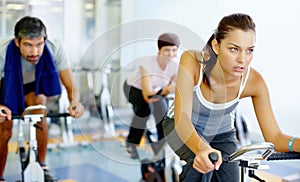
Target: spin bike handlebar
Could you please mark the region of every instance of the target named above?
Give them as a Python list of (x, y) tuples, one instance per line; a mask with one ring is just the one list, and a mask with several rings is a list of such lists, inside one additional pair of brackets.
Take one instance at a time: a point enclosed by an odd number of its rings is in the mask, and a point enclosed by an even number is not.
[[(50, 118), (54, 118), (67, 117), (71, 115), (68, 113), (54, 113), (56, 114), (50, 113), (46, 114), (46, 106), (44, 105), (31, 105), (33, 106), (29, 106), (25, 108), (24, 112), (20, 115), (12, 115), (12, 119), (24, 119), (24, 116), (29, 113), (30, 113), (30, 111), (38, 110), (42, 110), (44, 111), (43, 115), (46, 117)], [(6, 114), (5, 110), (1, 110), (2, 113)], [(77, 108), (72, 108), (75, 109)]]
[[(260, 143), (252, 144), (242, 147), (232, 154), (228, 156), (222, 156), (223, 163), (224, 162), (230, 162), (250, 160), (265, 160), (269, 161), (274, 160), (287, 160), (300, 159), (300, 153), (294, 152), (274, 152), (274, 146), (272, 143), (268, 142), (262, 142)], [(214, 163), (218, 160), (218, 155), (213, 152), (209, 154), (209, 158), (213, 164)], [(257, 154), (243, 155), (245, 154), (253, 151), (265, 151), (261, 154)]]
[(276, 152), (272, 154), (267, 158), (267, 161), (278, 160), (295, 160), (300, 159), (300, 153), (294, 152)]
[[(228, 156), (222, 156), (222, 161), (225, 162), (231, 162), (245, 160), (264, 160), (268, 158), (274, 151), (274, 146), (272, 143), (266, 142), (261, 142), (263, 143), (259, 143), (247, 145), (242, 147), (235, 152)], [(218, 155), (214, 152), (213, 152), (209, 154), (209, 158), (213, 164), (215, 162), (218, 160)], [(263, 152), (260, 156), (259, 154), (253, 155), (255, 154), (247, 155), (243, 155), (249, 152), (253, 152), (254, 151), (263, 151)]]
[[(241, 148), (229, 156), (228, 157), (227, 161), (230, 162), (235, 161), (244, 160), (245, 158), (249, 160), (264, 160), (268, 158), (274, 151), (274, 146), (272, 143), (268, 142), (261, 142), (263, 143), (259, 143), (247, 145)], [(261, 151), (259, 150), (265, 151), (260, 155), (250, 155), (244, 156), (243, 154), (254, 151)]]

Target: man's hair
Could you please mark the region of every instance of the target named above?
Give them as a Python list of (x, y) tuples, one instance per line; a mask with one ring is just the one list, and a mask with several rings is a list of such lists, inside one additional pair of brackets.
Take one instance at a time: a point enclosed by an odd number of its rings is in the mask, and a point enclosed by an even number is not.
[(163, 33), (165, 34), (161, 34), (158, 38), (157, 45), (158, 43), (158, 49), (160, 50), (162, 47), (167, 46), (175, 46), (179, 47), (180, 43), (179, 37), (176, 34), (172, 33)]
[(43, 36), (45, 40), (47, 39), (47, 35), (46, 28), (42, 21), (39, 19), (35, 17), (26, 16), (22, 18), (16, 23), (14, 30), (14, 35), (19, 41), (23, 38), (35, 38)]

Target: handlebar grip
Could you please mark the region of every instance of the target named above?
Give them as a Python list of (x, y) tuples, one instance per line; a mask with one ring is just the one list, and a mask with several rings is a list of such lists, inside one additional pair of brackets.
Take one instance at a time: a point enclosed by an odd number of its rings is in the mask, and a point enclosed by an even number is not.
[(276, 153), (272, 153), (267, 159), (268, 161), (273, 160), (291, 160), (296, 159), (294, 160), (300, 159), (300, 153), (294, 152), (274, 152)]
[(213, 163), (214, 163), (218, 161), (218, 156), (216, 152), (211, 152), (208, 157), (209, 157), (210, 161)]
[(72, 106), (72, 109), (73, 111), (76, 110), (77, 107), (76, 106)]

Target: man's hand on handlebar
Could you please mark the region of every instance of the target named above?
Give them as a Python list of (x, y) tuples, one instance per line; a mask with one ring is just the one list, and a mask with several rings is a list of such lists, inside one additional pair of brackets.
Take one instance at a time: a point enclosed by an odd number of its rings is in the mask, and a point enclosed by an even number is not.
[(11, 120), (11, 110), (5, 106), (2, 106), (1, 104), (0, 108), (0, 112), (1, 110), (0, 115), (0, 123), (4, 122), (6, 119), (7, 117), (7, 120)]
[(82, 116), (84, 112), (84, 108), (82, 104), (78, 102), (79, 103), (72, 103), (68, 108), (68, 109), (70, 116), (75, 117), (73, 118), (78, 118)]
[[(206, 147), (205, 149), (201, 150), (202, 151), (198, 153), (194, 159), (193, 164), (193, 168), (202, 173), (205, 174), (213, 170), (218, 170), (222, 162), (221, 152), (210, 147)], [(218, 156), (218, 157), (217, 161), (213, 163), (209, 158), (209, 154), (215, 152)]]

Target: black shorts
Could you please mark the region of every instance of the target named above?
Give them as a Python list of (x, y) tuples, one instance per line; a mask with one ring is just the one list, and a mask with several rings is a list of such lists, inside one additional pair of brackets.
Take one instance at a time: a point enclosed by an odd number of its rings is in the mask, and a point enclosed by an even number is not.
[(35, 91), (35, 81), (32, 82), (28, 83), (27, 83), (23, 85), (24, 91), (24, 96), (25, 96), (31, 92)]

